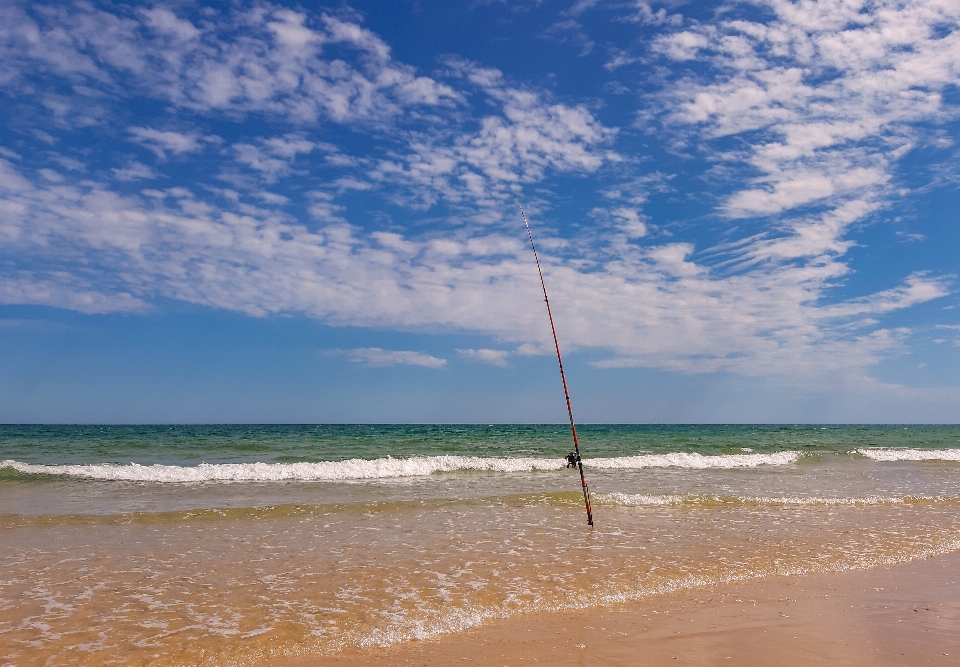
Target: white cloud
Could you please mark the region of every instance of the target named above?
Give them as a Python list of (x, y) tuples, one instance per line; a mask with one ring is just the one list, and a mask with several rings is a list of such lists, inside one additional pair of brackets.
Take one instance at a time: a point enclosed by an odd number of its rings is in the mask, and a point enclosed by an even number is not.
[(280, 137), (272, 137), (258, 140), (258, 146), (246, 143), (238, 143), (233, 146), (237, 162), (259, 172), (267, 182), (275, 182), (279, 177), (289, 175), (292, 170), (292, 164), (300, 154), (310, 154), (314, 149), (316, 144), (297, 135), (288, 135)]
[[(728, 19), (715, 24), (697, 26), (660, 38), (655, 49), (679, 61), (698, 58), (710, 64), (718, 77), (683, 80), (669, 95), (670, 117), (675, 124), (696, 126), (708, 140), (740, 134), (750, 143), (746, 151), (727, 153), (726, 161), (741, 161), (757, 174), (751, 185), (730, 195), (722, 209), (730, 217), (767, 216), (810, 205), (837, 206), (854, 200), (867, 203), (884, 199), (896, 162), (913, 147), (917, 121), (939, 121), (957, 113), (943, 104), (942, 92), (960, 77), (960, 5), (934, 0), (906, 4), (882, 1), (873, 3), (830, 1), (801, 4), (776, 0), (753, 3), (771, 20)], [(834, 230), (839, 238), (846, 230), (845, 224)]]
[(327, 192), (315, 191), (307, 194), (313, 199), (313, 204), (309, 206), (308, 210), (313, 217), (325, 223), (347, 226), (347, 220), (341, 214), (346, 208), (333, 202), (333, 195)]
[(168, 153), (179, 154), (195, 152), (201, 150), (200, 136), (196, 133), (187, 134), (173, 131), (164, 131), (143, 127), (129, 127), (128, 131), (132, 136), (134, 141), (148, 148), (156, 154), (159, 159), (165, 159)]
[[(37, 302), (82, 310), (139, 309), (152, 298), (163, 297), (260, 316), (270, 313), (299, 312), (332, 324), (427, 331), (475, 331), (518, 346), (518, 353), (550, 351), (552, 342), (529, 249), (517, 237), (477, 231), (440, 238), (378, 231), (369, 235), (338, 221), (334, 205), (319, 192), (316, 205), (326, 205), (330, 220), (314, 231), (284, 213), (225, 199), (216, 207), (182, 188), (145, 192), (143, 196), (120, 196), (99, 185), (32, 184), (8, 164), (9, 179), (0, 179), (6, 253), (28, 250), (46, 268), (8, 278), (2, 296), (8, 303)], [(881, 329), (861, 334), (842, 326), (850, 320), (904, 308), (944, 293), (941, 280), (914, 274), (903, 287), (828, 307), (817, 306), (828, 284), (838, 276), (838, 264), (763, 267), (740, 274), (721, 274), (693, 261), (691, 244), (679, 243), (627, 248), (602, 269), (558, 261), (546, 236), (541, 257), (564, 349), (588, 347), (610, 351), (609, 365), (639, 365), (691, 372), (728, 370), (747, 374), (857, 372), (903, 344), (904, 331)], [(99, 286), (92, 301), (82, 302), (83, 286), (68, 283), (79, 264)], [(392, 358), (440, 364), (425, 358), (369, 352), (356, 357), (361, 363), (385, 363)], [(466, 355), (497, 362), (500, 351), (474, 351)]]
[(662, 53), (673, 60), (682, 61), (692, 60), (697, 56), (698, 52), (709, 44), (707, 37), (702, 34), (686, 31), (671, 34), (658, 39), (654, 44), (654, 50)]
[(240, 143), (233, 146), (237, 162), (262, 173), (267, 182), (274, 182), (278, 176), (285, 175), (290, 172), (290, 164), (288, 160), (270, 156), (260, 148), (250, 144)]
[(820, 313), (825, 317), (848, 317), (866, 314), (879, 314), (908, 307), (950, 294), (949, 283), (946, 279), (930, 279), (922, 273), (915, 273), (908, 277), (904, 286), (879, 292), (866, 297), (854, 299), (838, 304), (822, 307)]
[[(338, 122), (365, 121), (382, 122), (401, 114), (407, 106), (455, 104), (461, 97), (450, 88), (392, 59), (389, 46), (363, 26), (326, 14), (315, 17), (261, 2), (193, 21), (163, 6), (115, 15), (83, 3), (71, 7), (70, 12), (48, 11), (37, 5), (31, 12), (5, 7), (0, 35), (0, 55), (7, 57), (0, 80), (18, 81), (24, 71), (43, 69), (77, 84), (109, 85), (116, 91), (136, 89), (180, 107), (204, 113), (218, 111), (278, 114), (307, 124), (323, 118)], [(325, 56), (325, 50), (340, 46), (353, 52), (354, 57)]]
[(576, 11), (572, 10), (560, 13), (562, 18), (551, 25), (541, 34), (541, 38), (574, 45), (577, 49), (579, 58), (586, 56), (593, 52), (595, 43), (585, 32), (581, 23), (576, 18), (583, 10)]
[(571, 7), (563, 12), (564, 15), (577, 16), (594, 7), (599, 3), (599, 0), (577, 0)]
[(763, 216), (779, 213), (786, 210), (830, 199), (836, 199), (843, 195), (858, 194), (865, 199), (870, 197), (869, 186), (881, 186), (889, 180), (890, 176), (885, 169), (853, 166), (834, 155), (833, 164), (821, 165), (820, 169), (795, 168), (786, 173), (780, 171), (773, 173), (768, 177), (773, 187), (743, 190), (729, 197), (724, 207), (725, 213), (731, 217)]
[(368, 182), (359, 180), (351, 177), (342, 177), (333, 181), (333, 184), (339, 193), (350, 190), (363, 191), (374, 189), (374, 184)]
[(86, 165), (78, 160), (67, 156), (56, 154), (52, 154), (51, 158), (66, 169), (73, 171), (83, 171), (86, 169)]
[(627, 21), (644, 25), (681, 25), (683, 22), (683, 17), (679, 14), (668, 14), (665, 8), (662, 7), (655, 11), (652, 8), (652, 3), (644, 0), (635, 0), (633, 4), (632, 11), (625, 18)]
[[(605, 63), (604, 68), (609, 71), (612, 71), (624, 66), (633, 64), (640, 61), (640, 58), (629, 54), (628, 52), (617, 49), (614, 50), (610, 59)], [(628, 91), (620, 83), (617, 88), (622, 90), (623, 93)]]
[(148, 166), (136, 161), (132, 161), (123, 168), (113, 168), (112, 171), (116, 179), (122, 181), (130, 181), (144, 179), (154, 179), (158, 177), (158, 174)]
[(500, 367), (508, 367), (507, 357), (511, 354), (505, 350), (482, 348), (480, 349), (456, 349), (457, 353), (463, 357)]
[[(677, 61), (697, 60), (709, 68), (679, 79), (662, 97), (667, 128), (680, 132), (687, 144), (698, 142), (706, 158), (719, 164), (734, 189), (718, 209), (727, 218), (773, 218), (764, 232), (707, 252), (730, 257), (717, 267), (734, 273), (722, 281), (686, 259), (662, 264), (668, 274), (681, 276), (684, 270), (718, 288), (717, 297), (733, 308), (722, 323), (713, 323), (709, 310), (692, 319), (689, 329), (704, 337), (738, 323), (753, 331), (751, 369), (782, 363), (795, 354), (798, 366), (837, 363), (840, 350), (848, 350), (851, 367), (864, 367), (902, 344), (903, 332), (881, 329), (850, 339), (827, 320), (844, 317), (844, 327), (876, 327), (870, 317), (948, 295), (952, 281), (920, 272), (907, 277), (903, 286), (837, 304), (818, 306), (850, 268), (846, 253), (855, 243), (847, 237), (852, 227), (886, 206), (894, 194), (897, 163), (918, 142), (919, 125), (957, 117), (957, 107), (945, 105), (942, 95), (960, 76), (960, 6), (936, 0), (911, 3), (792, 2), (769, 0), (729, 8), (736, 17), (709, 24), (696, 24), (656, 40), (653, 50)], [(614, 365), (648, 365), (648, 359), (625, 356), (605, 362)], [(705, 309), (702, 301), (678, 295), (678, 306)], [(717, 364), (717, 356), (694, 363), (704, 368)], [(649, 256), (667, 260), (662, 251), (650, 251)], [(782, 303), (764, 303), (764, 292)], [(728, 138), (737, 135), (733, 150)]]
[(639, 212), (635, 209), (624, 207), (620, 207), (612, 210), (612, 214), (618, 219), (618, 228), (629, 238), (639, 238), (645, 236), (647, 232), (646, 224), (640, 218)]
[[(302, 13), (268, 4), (239, 5), (220, 15), (192, 16), (187, 9), (158, 8), (112, 13), (83, 3), (69, 13), (47, 11), (41, 6), (9, 12), (8, 28), (0, 36), (0, 46), (17, 63), (17, 82), (39, 72), (99, 91), (106, 98), (145, 96), (164, 100), (177, 107), (209, 116), (239, 119), (242, 114), (257, 113), (303, 125), (325, 120), (368, 129), (388, 125), (398, 118), (417, 122), (425, 109), (464, 106), (466, 95), (393, 59), (389, 44), (356, 22), (327, 14)], [(390, 157), (369, 162), (342, 153), (332, 146), (323, 147), (329, 167), (364, 167), (366, 172), (343, 175), (337, 190), (393, 184), (396, 203), (428, 207), (440, 199), (478, 209), (473, 218), (488, 220), (513, 185), (541, 181), (548, 171), (588, 174), (623, 158), (607, 148), (617, 131), (602, 125), (585, 106), (552, 102), (542, 93), (509, 86), (500, 72), (457, 60), (447, 62), (447, 74), (481, 92), (496, 108), (474, 128), (465, 131), (457, 114), (429, 116), (425, 131), (394, 131)], [(295, 172), (292, 163), (320, 146), (298, 133), (276, 137), (237, 140), (232, 151), (238, 163), (270, 182)], [(137, 126), (128, 128), (132, 139), (153, 151), (161, 159), (201, 151), (206, 140), (197, 133)], [(252, 184), (228, 169), (219, 174), (239, 188)], [(60, 99), (59, 117), (69, 117), (77, 98)]]
[(253, 194), (262, 201), (268, 204), (277, 205), (282, 205), (287, 204), (291, 201), (288, 197), (267, 191), (259, 191)]
[(65, 178), (60, 174), (50, 169), (43, 168), (37, 171), (45, 180), (56, 183), (62, 182)]
[(618, 162), (623, 158), (605, 147), (616, 135), (616, 129), (604, 127), (586, 107), (549, 103), (538, 94), (508, 86), (499, 70), (481, 68), (463, 60), (449, 60), (448, 65), (453, 72), (477, 86), (489, 100), (500, 107), (500, 113), (480, 118), (478, 131), (411, 142), (412, 151), (398, 160), (382, 160), (369, 174), (373, 180), (406, 184), (414, 188), (414, 199), (403, 202), (429, 208), (441, 197), (453, 204), (465, 202), (484, 211), (476, 217), (489, 219), (508, 197), (514, 186), (542, 181), (547, 171), (578, 173), (592, 173), (607, 163)]
[(0, 303), (7, 304), (40, 305), (67, 309), (89, 314), (103, 314), (117, 312), (141, 312), (149, 309), (145, 302), (125, 291), (105, 293), (64, 271), (50, 271), (42, 273), (34, 273), (22, 271), (6, 275), (0, 279)]
[(289, 134), (281, 137), (271, 137), (260, 141), (267, 151), (272, 154), (290, 160), (294, 159), (300, 154), (308, 154), (316, 148), (316, 144), (299, 135), (293, 134)]
[(403, 350), (385, 350), (381, 348), (373, 347), (336, 351), (346, 356), (351, 361), (371, 367), (379, 367), (403, 365), (421, 366), (429, 368), (440, 369), (446, 366), (447, 360), (419, 352)]

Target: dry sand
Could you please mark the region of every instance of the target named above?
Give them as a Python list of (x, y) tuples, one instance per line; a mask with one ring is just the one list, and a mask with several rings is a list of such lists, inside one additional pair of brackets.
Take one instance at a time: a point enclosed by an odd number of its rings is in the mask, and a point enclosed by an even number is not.
[(524, 616), (485, 624), (466, 632), (392, 647), (346, 652), (333, 656), (271, 663), (279, 667), (417, 666), (511, 667), (515, 665), (692, 666), (781, 666), (786, 667), (847, 666), (960, 666), (960, 552), (924, 560), (860, 571), (777, 578), (697, 589), (598, 610)]

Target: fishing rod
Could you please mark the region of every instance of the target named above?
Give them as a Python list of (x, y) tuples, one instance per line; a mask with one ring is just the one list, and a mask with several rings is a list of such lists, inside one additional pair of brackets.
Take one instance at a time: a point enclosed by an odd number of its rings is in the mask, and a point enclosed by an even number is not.
[(515, 200), (526, 228), (537, 266), (556, 350), (558, 361), (568, 412), (570, 425), (574, 444), (576, 461), (579, 471), (588, 522), (590, 526), (594, 526), (589, 491), (585, 478), (579, 447), (579, 441), (566, 380), (556, 331), (542, 271), (530, 226), (518, 198), (515, 194)]

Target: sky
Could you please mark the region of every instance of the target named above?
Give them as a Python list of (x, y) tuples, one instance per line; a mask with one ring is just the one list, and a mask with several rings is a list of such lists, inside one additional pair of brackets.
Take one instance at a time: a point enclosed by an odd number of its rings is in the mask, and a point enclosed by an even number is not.
[(54, 3), (0, 1), (0, 422), (143, 423), (563, 422), (567, 416), (539, 279), (514, 196), (520, 197), (537, 241), (577, 419), (584, 423), (960, 422), (960, 152), (960, 4), (952, 0), (764, 0), (719, 2), (398, 0), (394, 2)]

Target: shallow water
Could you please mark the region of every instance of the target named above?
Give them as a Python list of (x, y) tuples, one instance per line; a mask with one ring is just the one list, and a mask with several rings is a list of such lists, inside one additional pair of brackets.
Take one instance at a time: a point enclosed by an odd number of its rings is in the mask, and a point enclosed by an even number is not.
[(761, 576), (868, 567), (960, 549), (960, 427), (598, 426), (583, 428), (584, 465), (594, 498), (595, 529), (587, 529), (577, 473), (563, 466), (570, 435), (558, 426), (280, 427), (0, 427), (0, 665), (131, 664), (250, 665), (275, 656), (322, 654), (348, 646), (384, 645), (471, 627), (487, 618), (574, 607), (600, 606), (693, 586)]

